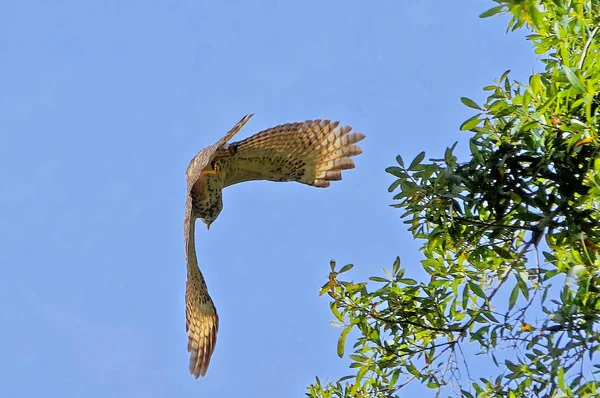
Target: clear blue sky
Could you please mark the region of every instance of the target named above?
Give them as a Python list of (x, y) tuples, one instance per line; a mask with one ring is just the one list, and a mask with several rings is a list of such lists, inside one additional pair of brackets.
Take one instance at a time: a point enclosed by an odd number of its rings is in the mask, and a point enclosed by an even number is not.
[[(379, 273), (399, 255), (410, 276), (421, 276), (418, 248), (392, 207), (387, 187), (393, 179), (383, 171), (399, 154), (409, 160), (422, 150), (435, 157), (459, 139), (459, 153), (466, 154), (468, 134), (457, 129), (471, 114), (458, 97), (485, 98), (481, 89), (508, 68), (518, 77), (527, 77), (536, 59), (521, 34), (505, 34), (507, 18), (480, 20), (477, 15), (495, 4), (490, 1), (422, 2), (337, 0), (219, 2), (215, 1), (23, 1), (0, 4), (0, 266), (0, 397), (276, 397), (301, 396), (316, 376), (333, 379), (348, 374), (348, 360), (336, 357), (335, 346), (340, 331), (331, 327), (328, 298), (318, 296), (331, 259), (356, 265), (351, 277), (360, 280)], [(197, 381), (189, 375), (184, 305), (185, 272), (182, 224), (185, 201), (185, 169), (194, 153), (218, 139), (246, 113), (257, 114), (237, 137), (241, 138), (280, 123), (317, 118), (338, 119), (367, 134), (356, 168), (326, 190), (296, 184), (259, 182), (237, 185), (224, 191), (224, 210), (209, 232), (199, 223), (197, 245), (201, 266), (221, 319), (217, 346), (207, 376)]]

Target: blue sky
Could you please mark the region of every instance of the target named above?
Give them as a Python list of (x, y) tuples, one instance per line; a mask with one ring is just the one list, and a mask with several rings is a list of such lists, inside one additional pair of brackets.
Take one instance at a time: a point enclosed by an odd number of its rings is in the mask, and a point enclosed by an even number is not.
[[(393, 179), (383, 171), (399, 154), (409, 160), (422, 150), (435, 157), (458, 140), (460, 153), (466, 154), (468, 134), (457, 129), (472, 113), (458, 98), (484, 99), (482, 88), (509, 68), (520, 78), (528, 76), (536, 59), (521, 33), (505, 35), (507, 18), (479, 19), (478, 15), (495, 4), (490, 1), (420, 2), (337, 0), (227, 2), (189, 1), (24, 1), (0, 4), (0, 229), (2, 276), (0, 280), (0, 396), (101, 397), (241, 396), (256, 397), (300, 396), (316, 376), (333, 379), (348, 374), (348, 360), (336, 357), (338, 330), (331, 327), (328, 299), (317, 294), (327, 275), (329, 259), (356, 264), (351, 277), (361, 280), (381, 272), (399, 255), (410, 276), (421, 276), (418, 248), (391, 204), (387, 188)], [(290, 183), (253, 182), (230, 187), (224, 191), (224, 210), (208, 232), (198, 224), (197, 248), (201, 266), (221, 318), (218, 342), (207, 376), (197, 381), (189, 375), (185, 328), (183, 218), (185, 202), (185, 169), (193, 154), (216, 141), (246, 113), (256, 115), (238, 135), (240, 139), (276, 124), (318, 118), (338, 119), (367, 135), (355, 168), (327, 190)]]

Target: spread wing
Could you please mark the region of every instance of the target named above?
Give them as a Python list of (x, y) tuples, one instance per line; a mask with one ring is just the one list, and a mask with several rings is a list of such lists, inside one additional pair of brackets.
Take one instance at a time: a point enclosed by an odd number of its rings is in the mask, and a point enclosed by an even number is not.
[(188, 335), (188, 351), (190, 355), (190, 362), (189, 369), (191, 374), (197, 378), (206, 374), (215, 347), (219, 321), (216, 309), (208, 293), (207, 286), (198, 266), (195, 248), (195, 218), (193, 214), (193, 196), (188, 192), (184, 225), (184, 231), (186, 252), (187, 270), (186, 295), (186, 331)]
[(342, 170), (355, 168), (354, 163), (350, 157), (360, 154), (363, 150), (356, 144), (366, 136), (362, 133), (352, 132), (352, 126), (339, 126), (339, 122), (326, 120), (310, 120), (304, 122), (283, 124), (261, 132), (246, 139), (229, 145), (229, 156), (223, 157), (219, 160), (224, 176), (224, 186), (229, 186), (237, 183), (254, 180), (285, 181), (295, 181), (317, 187), (329, 187), (330, 181), (341, 180)]

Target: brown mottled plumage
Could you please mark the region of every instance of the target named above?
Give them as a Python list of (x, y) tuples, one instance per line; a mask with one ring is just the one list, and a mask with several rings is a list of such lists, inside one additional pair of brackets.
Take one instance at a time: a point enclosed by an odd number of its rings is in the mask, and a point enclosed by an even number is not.
[(188, 351), (191, 355), (189, 369), (191, 374), (197, 378), (206, 374), (215, 345), (218, 328), (218, 316), (197, 263), (194, 240), (195, 220), (199, 217), (209, 228), (222, 210), (222, 189), (233, 184), (252, 180), (293, 181), (317, 187), (329, 187), (330, 181), (341, 180), (342, 170), (355, 168), (354, 162), (349, 158), (363, 152), (357, 144), (365, 137), (362, 133), (351, 132), (351, 126), (339, 126), (339, 122), (332, 122), (328, 120), (314, 120), (298, 123), (283, 124), (261, 132), (239, 142), (227, 143), (247, 122), (253, 115), (246, 116), (217, 143), (200, 151), (191, 161), (186, 172), (188, 190), (184, 228), (188, 280), (186, 284), (186, 329), (188, 333)]

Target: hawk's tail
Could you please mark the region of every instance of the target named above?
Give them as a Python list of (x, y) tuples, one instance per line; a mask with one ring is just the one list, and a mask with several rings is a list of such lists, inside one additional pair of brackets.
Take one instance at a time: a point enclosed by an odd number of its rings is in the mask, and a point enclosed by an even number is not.
[[(305, 156), (309, 161), (306, 168), (308, 172), (306, 177), (315, 177), (310, 181), (301, 181), (317, 187), (328, 187), (331, 181), (342, 180), (342, 170), (353, 169), (355, 165), (351, 157), (362, 153), (362, 149), (356, 144), (365, 138), (364, 133), (352, 132), (352, 127), (347, 125), (343, 126), (339, 126), (339, 122), (331, 122), (328, 120), (315, 120), (315, 121), (306, 122), (310, 124), (308, 128), (310, 141)], [(314, 174), (309, 172), (314, 170)]]

